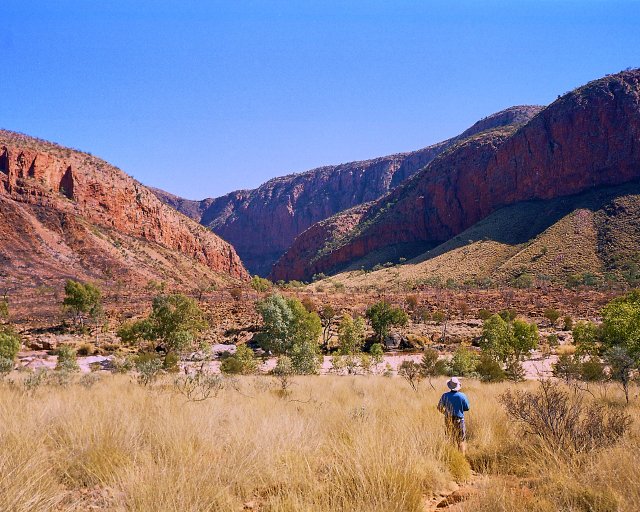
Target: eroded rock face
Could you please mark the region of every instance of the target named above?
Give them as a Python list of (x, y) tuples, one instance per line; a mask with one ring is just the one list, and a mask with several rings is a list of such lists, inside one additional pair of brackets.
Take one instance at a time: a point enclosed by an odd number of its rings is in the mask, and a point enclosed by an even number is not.
[[(47, 236), (73, 237), (76, 248), (93, 236), (92, 231), (107, 231), (161, 246), (212, 270), (235, 278), (244, 279), (247, 274), (233, 247), (209, 231), (165, 205), (150, 191), (118, 169), (93, 156), (8, 131), (0, 131), (0, 211), (5, 229), (9, 230), (0, 242), (0, 254), (10, 259), (17, 245), (24, 244), (25, 248), (38, 245)], [(73, 275), (73, 270), (63, 268), (65, 259), (60, 257), (60, 274)], [(47, 251), (55, 253), (55, 246), (49, 245)], [(12, 246), (9, 242), (9, 236), (16, 238)]]
[(168, 204), (205, 225), (233, 245), (250, 271), (262, 275), (268, 275), (274, 262), (288, 249), (299, 234), (314, 224), (352, 207), (378, 199), (433, 160), (438, 155), (461, 139), (493, 127), (525, 122), (538, 112), (541, 107), (531, 106), (520, 106), (511, 108), (483, 119), (459, 136), (417, 151), (392, 155), (369, 160), (319, 168), (302, 173), (273, 179), (254, 190), (237, 191), (219, 198), (200, 201), (190, 201), (156, 190), (159, 197)]
[(543, 110), (519, 129), (495, 129), (470, 138), (445, 151), (425, 168), (371, 206), (350, 228), (350, 234), (341, 229), (339, 239), (328, 239), (311, 230), (300, 235), (291, 248), (274, 267), (273, 279), (307, 279), (319, 272), (328, 273), (333, 269), (383, 247), (394, 244), (419, 241), (439, 243), (447, 240), (469, 227), (500, 207), (531, 199), (548, 199), (578, 193), (595, 187), (620, 184), (640, 179), (640, 70), (612, 75), (590, 83), (562, 97)]

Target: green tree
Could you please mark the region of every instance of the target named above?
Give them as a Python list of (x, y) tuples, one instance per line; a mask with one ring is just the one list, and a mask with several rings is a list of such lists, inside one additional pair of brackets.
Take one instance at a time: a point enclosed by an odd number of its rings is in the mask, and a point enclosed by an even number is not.
[(258, 312), (262, 317), (263, 323), (263, 332), (258, 335), (258, 340), (262, 348), (275, 354), (285, 354), (291, 350), (292, 346), (289, 332), (293, 319), (293, 312), (286, 299), (282, 296), (278, 294), (274, 294), (256, 303), (256, 308)]
[(90, 283), (83, 283), (72, 280), (67, 280), (65, 286), (65, 296), (63, 300), (63, 305), (64, 309), (71, 312), (74, 318), (74, 322), (84, 326), (85, 315), (95, 319), (99, 317), (102, 313), (101, 292), (96, 286)]
[(289, 389), (292, 382), (291, 378), (295, 374), (292, 362), (290, 357), (284, 355), (279, 357), (278, 357), (276, 365), (272, 372), (272, 374), (280, 381), (280, 394), (283, 398), (288, 396), (290, 392)]
[(511, 353), (515, 356), (516, 360), (521, 361), (522, 357), (537, 347), (539, 335), (537, 327), (535, 323), (530, 324), (524, 321), (515, 319), (512, 324), (512, 337), (510, 341), (510, 345)]
[(10, 326), (0, 325), (0, 358), (8, 360), (12, 363), (14, 362), (21, 345), (21, 339), (17, 332)]
[(327, 351), (330, 334), (330, 330), (333, 319), (336, 317), (336, 313), (332, 306), (327, 304), (322, 307), (319, 314), (321, 320), (322, 328), (322, 345)]
[(484, 352), (499, 361), (504, 361), (509, 353), (510, 340), (512, 335), (510, 325), (508, 321), (504, 320), (502, 316), (494, 314), (484, 321), (481, 341), (480, 345)]
[(514, 358), (519, 361), (524, 355), (537, 346), (538, 340), (538, 333), (537, 326), (521, 320), (515, 320), (512, 322), (505, 321), (500, 315), (493, 315), (483, 323), (483, 331), (480, 345), (486, 353), (493, 357), (497, 360), (506, 363), (510, 358)]
[(640, 290), (635, 290), (624, 296), (614, 299), (603, 308), (602, 315), (602, 340), (607, 347), (623, 347), (632, 358), (636, 359), (640, 358)]
[(572, 332), (573, 338), (577, 349), (577, 353), (581, 355), (596, 355), (599, 351), (598, 337), (599, 337), (598, 327), (593, 322), (577, 322), (573, 327)]
[(320, 364), (320, 359), (321, 357), (318, 342), (307, 339), (293, 345), (290, 355), (293, 369), (296, 374), (303, 375), (317, 374)]
[(389, 330), (392, 326), (402, 326), (406, 325), (408, 318), (407, 313), (400, 308), (394, 307), (385, 301), (381, 301), (367, 308), (366, 316), (369, 320), (378, 340), (382, 342), (388, 334)]
[(126, 343), (139, 343), (143, 341), (149, 341), (158, 342), (167, 353), (179, 353), (194, 347), (200, 334), (209, 327), (202, 311), (195, 300), (182, 294), (174, 294), (172, 295), (160, 295), (153, 300), (151, 313), (147, 318), (123, 325), (118, 331), (118, 336)]
[(450, 364), (450, 369), (452, 374), (458, 376), (471, 376), (475, 373), (479, 358), (478, 354), (472, 350), (461, 345), (454, 353), (453, 357)]
[(338, 329), (339, 351), (340, 355), (354, 355), (360, 351), (365, 339), (365, 325), (364, 321), (360, 316), (355, 319), (345, 312), (340, 322)]
[(408, 360), (404, 360), (398, 369), (398, 374), (408, 382), (413, 390), (417, 392), (419, 383), (423, 378), (424, 376), (421, 371), (421, 365), (413, 361)]
[(261, 347), (277, 355), (286, 355), (290, 357), (295, 372), (302, 374), (316, 373), (319, 361), (319, 347), (318, 343), (322, 330), (322, 326), (320, 318), (316, 312), (309, 312), (299, 300), (295, 298), (286, 299), (277, 293), (257, 303), (256, 307), (263, 319), (263, 331), (257, 336)]
[(272, 284), (269, 280), (256, 275), (254, 275), (251, 280), (251, 285), (254, 290), (258, 292), (265, 292), (272, 288)]

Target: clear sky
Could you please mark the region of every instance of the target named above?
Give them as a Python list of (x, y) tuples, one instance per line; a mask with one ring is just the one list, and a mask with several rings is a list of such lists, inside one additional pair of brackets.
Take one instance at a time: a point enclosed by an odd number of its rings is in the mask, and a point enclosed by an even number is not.
[(239, 188), (251, 188), (272, 177), (316, 167), (420, 148), (458, 133), (478, 119), (514, 104), (548, 104), (560, 94), (600, 76), (640, 65), (640, 2), (628, 0), (391, 1), (332, 1), (50, 0), (2, 0), (0, 7), (0, 126), (92, 152), (116, 165), (139, 180), (189, 198), (217, 196)]

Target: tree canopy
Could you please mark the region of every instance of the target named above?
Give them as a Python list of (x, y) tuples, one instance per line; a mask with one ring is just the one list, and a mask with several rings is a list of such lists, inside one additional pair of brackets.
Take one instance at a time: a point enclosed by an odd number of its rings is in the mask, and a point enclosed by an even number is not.
[(139, 342), (143, 340), (159, 342), (167, 352), (180, 352), (193, 346), (199, 336), (208, 326), (203, 313), (195, 300), (182, 294), (175, 294), (171, 295), (160, 295), (153, 299), (152, 311), (147, 318), (126, 324), (119, 329), (118, 334), (123, 341), (128, 343)]
[(376, 334), (379, 341), (381, 341), (388, 335), (390, 327), (395, 326), (402, 326), (407, 324), (408, 316), (406, 312), (400, 308), (394, 307), (386, 301), (381, 301), (367, 308), (366, 316), (369, 320), (373, 329)]

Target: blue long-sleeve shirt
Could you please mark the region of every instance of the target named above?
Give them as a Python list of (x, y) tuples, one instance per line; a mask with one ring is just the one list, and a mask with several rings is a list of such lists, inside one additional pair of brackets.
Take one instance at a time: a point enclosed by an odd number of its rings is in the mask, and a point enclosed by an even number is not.
[(464, 412), (469, 410), (469, 401), (465, 394), (459, 391), (450, 391), (443, 394), (438, 405), (438, 409), (444, 412), (445, 411), (452, 416), (460, 418), (464, 418)]

